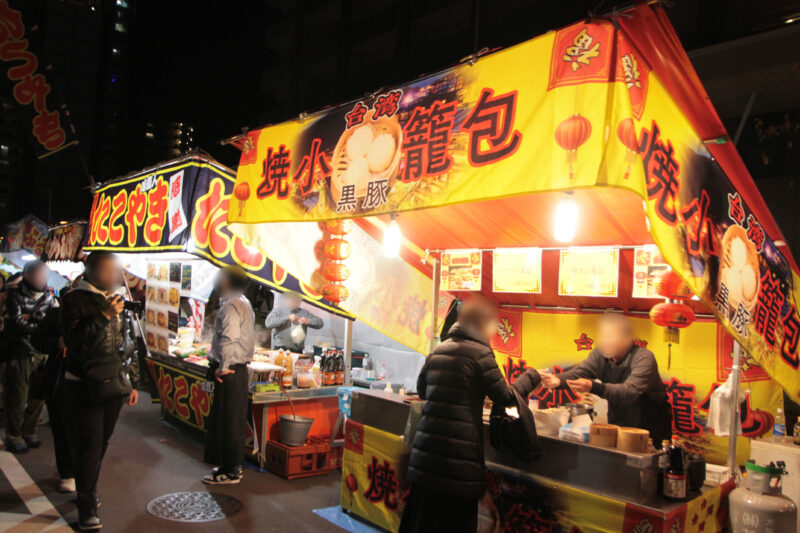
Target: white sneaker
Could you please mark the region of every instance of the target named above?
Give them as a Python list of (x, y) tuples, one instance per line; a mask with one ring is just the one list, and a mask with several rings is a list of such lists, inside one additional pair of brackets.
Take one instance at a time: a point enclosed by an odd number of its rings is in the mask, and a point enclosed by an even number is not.
[(67, 493), (76, 492), (76, 483), (74, 478), (65, 478), (67, 479), (62, 479), (59, 486), (58, 491), (62, 493)]

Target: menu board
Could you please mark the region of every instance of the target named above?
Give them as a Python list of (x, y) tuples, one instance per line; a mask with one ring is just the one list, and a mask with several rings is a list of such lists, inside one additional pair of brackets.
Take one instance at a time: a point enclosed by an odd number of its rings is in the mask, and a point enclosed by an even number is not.
[(558, 295), (565, 296), (615, 297), (618, 293), (619, 263), (619, 250), (614, 248), (585, 248), (577, 247), (560, 250)]
[(482, 278), (482, 255), (481, 250), (450, 250), (441, 254), (441, 278), (440, 289), (444, 291), (480, 291)]
[[(147, 270), (145, 316), (146, 330), (146, 341), (148, 349), (168, 355), (169, 339), (177, 337), (179, 322), (179, 311), (182, 285), (186, 276), (183, 268), (190, 265), (183, 265), (179, 262), (168, 262), (148, 261)], [(191, 277), (190, 271), (188, 277), (189, 281)]]
[(503, 248), (493, 251), (493, 292), (500, 293), (541, 293), (541, 264), (542, 252), (540, 248)]
[(656, 245), (647, 245), (634, 248), (633, 279), (633, 283), (632, 296), (636, 298), (660, 298), (655, 289), (655, 282), (659, 274), (670, 269)]

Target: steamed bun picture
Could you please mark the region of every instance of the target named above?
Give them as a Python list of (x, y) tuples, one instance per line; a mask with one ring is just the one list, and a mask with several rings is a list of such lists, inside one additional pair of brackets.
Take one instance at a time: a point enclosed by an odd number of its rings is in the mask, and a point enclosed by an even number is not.
[(341, 182), (343, 186), (348, 185), (357, 185), (368, 179), (370, 168), (369, 170), (368, 160), (362, 157), (351, 161), (347, 168), (341, 177)]
[(739, 226), (730, 226), (726, 231), (722, 240), (722, 252), (719, 281), (720, 285), (724, 283), (728, 290), (728, 303), (731, 310), (736, 310), (741, 302), (747, 310), (752, 310), (756, 303), (760, 282), (758, 256), (754, 246), (747, 236), (745, 230)]
[(346, 143), (346, 150), (347, 158), (351, 161), (355, 161), (364, 158), (367, 154), (369, 148), (373, 141), (374, 131), (371, 125), (364, 125), (356, 128)]
[(375, 138), (369, 146), (366, 159), (370, 171), (375, 173), (384, 171), (391, 163), (395, 153), (396, 146), (395, 141), (391, 134), (387, 133), (382, 133)]

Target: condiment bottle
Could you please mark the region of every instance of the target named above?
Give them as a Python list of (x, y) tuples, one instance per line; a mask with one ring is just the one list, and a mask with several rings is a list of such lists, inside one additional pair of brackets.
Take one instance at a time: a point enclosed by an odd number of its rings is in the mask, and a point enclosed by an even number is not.
[(282, 386), (287, 389), (291, 388), (293, 383), (293, 366), (291, 354), (287, 352), (284, 355), (283, 363), (284, 371), (282, 375)]
[(678, 438), (673, 436), (672, 443), (669, 449), (669, 465), (664, 475), (663, 488), (663, 496), (672, 500), (682, 500), (686, 499), (687, 485), (686, 460), (685, 452), (682, 446), (678, 442)]

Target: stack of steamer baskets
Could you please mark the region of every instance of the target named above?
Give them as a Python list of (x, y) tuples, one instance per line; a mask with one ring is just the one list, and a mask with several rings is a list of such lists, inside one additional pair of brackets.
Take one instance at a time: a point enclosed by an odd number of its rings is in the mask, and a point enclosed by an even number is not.
[(615, 448), (626, 452), (645, 453), (649, 451), (649, 432), (643, 429), (628, 427), (621, 427), (611, 424), (607, 424), (593, 423), (590, 427), (590, 444), (597, 446), (608, 448)]

